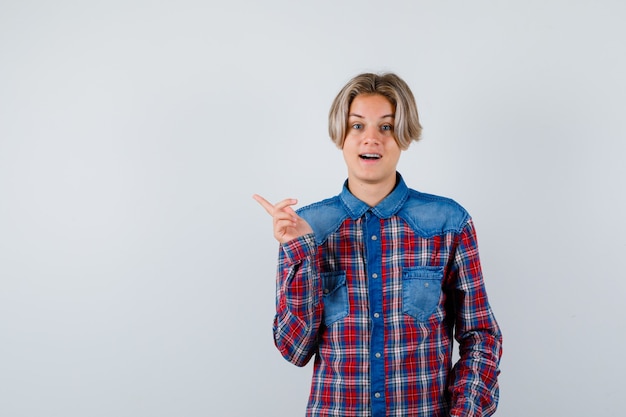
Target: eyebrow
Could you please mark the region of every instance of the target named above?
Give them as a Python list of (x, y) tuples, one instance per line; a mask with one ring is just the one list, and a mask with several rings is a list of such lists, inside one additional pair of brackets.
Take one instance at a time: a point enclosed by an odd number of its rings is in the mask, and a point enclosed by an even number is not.
[[(348, 115), (349, 117), (353, 117), (364, 118), (363, 116), (355, 113), (349, 113)], [(391, 114), (384, 115), (380, 118), (395, 118), (395, 113), (393, 113)]]

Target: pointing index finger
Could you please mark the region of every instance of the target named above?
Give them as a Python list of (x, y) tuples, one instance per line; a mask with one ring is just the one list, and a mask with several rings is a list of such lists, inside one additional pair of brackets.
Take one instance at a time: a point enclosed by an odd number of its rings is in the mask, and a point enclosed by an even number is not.
[(258, 194), (254, 194), (253, 197), (266, 211), (269, 215), (273, 216), (279, 211), (283, 211), (289, 207), (293, 215), (293, 210), (289, 206), (297, 204), (298, 200), (291, 198), (286, 199), (279, 202), (274, 205), (269, 202)]
[(266, 211), (268, 214), (273, 215), (275, 209), (273, 205), (261, 196), (257, 194), (253, 194), (253, 199), (257, 201)]

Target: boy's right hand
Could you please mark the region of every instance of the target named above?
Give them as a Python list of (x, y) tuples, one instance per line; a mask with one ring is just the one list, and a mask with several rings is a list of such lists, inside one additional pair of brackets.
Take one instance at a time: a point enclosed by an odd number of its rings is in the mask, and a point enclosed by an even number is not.
[(306, 221), (297, 215), (291, 206), (297, 203), (297, 199), (286, 199), (273, 205), (265, 199), (259, 195), (254, 194), (253, 197), (266, 211), (273, 219), (273, 223), (274, 237), (282, 244), (294, 239), (314, 232)]

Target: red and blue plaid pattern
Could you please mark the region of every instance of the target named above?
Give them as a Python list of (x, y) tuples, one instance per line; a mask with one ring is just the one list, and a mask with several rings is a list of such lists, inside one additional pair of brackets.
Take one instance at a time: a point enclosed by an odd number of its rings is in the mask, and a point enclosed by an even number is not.
[[(274, 325), (275, 343), (284, 357), (298, 366), (303, 366), (314, 356), (314, 371), (307, 416), (489, 416), (495, 411), (498, 398), (498, 365), (501, 352), (501, 334), (488, 302), (483, 282), (474, 228), (468, 215), (458, 227), (441, 226), (438, 233), (430, 233), (423, 228), (418, 229), (420, 213), (406, 212), (406, 205), (425, 195), (408, 190), (400, 178), (400, 183), (389, 198), (402, 201), (386, 214), (369, 209), (359, 216), (349, 211), (327, 235), (319, 236), (322, 230), (281, 245), (277, 278), (277, 313)], [(452, 367), (453, 336), (459, 342), (460, 361)], [(331, 204), (348, 198), (344, 192)], [(449, 200), (441, 199), (436, 204), (450, 205)]]

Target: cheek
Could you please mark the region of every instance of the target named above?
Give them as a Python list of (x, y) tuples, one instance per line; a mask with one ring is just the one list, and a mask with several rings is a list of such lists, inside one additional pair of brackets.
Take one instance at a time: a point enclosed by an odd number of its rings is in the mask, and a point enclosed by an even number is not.
[(343, 143), (342, 149), (345, 153), (354, 151), (357, 147), (357, 143), (352, 136), (348, 135), (347, 135)]
[(399, 159), (402, 152), (402, 150), (396, 145), (397, 146), (393, 146), (388, 149), (388, 155), (392, 157), (392, 159), (397, 161)]
[(347, 160), (350, 154), (349, 146), (345, 141), (344, 144), (341, 150), (342, 150), (342, 153), (344, 160), (348, 161)]
[(389, 138), (385, 145), (385, 148), (388, 153), (400, 153), (401, 149), (398, 143), (395, 139), (396, 138)]

